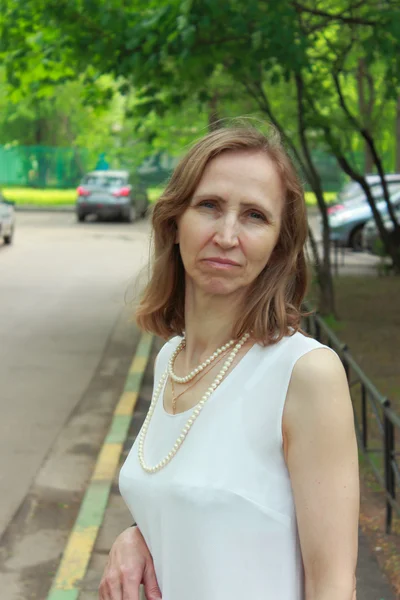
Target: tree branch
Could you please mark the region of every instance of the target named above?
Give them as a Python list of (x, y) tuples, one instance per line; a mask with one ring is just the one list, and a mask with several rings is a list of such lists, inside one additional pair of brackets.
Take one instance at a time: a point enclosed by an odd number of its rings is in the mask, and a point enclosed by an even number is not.
[[(375, 199), (371, 193), (371, 189), (364, 175), (356, 170), (352, 167), (343, 153), (337, 141), (332, 132), (332, 129), (325, 118), (319, 124), (325, 135), (325, 138), (329, 145), (338, 163), (344, 172), (353, 180), (359, 183), (365, 194), (369, 203), (382, 240), (385, 248), (395, 264), (398, 270), (400, 267), (400, 257), (397, 256), (398, 250), (394, 245), (388, 232), (383, 224), (382, 217), (376, 206)], [(312, 97), (307, 93), (307, 101), (314, 113), (318, 115), (319, 113)], [(395, 231), (397, 234), (398, 228), (397, 221), (395, 221)]]
[(262, 111), (266, 113), (274, 126), (279, 132), (286, 144), (291, 150), (302, 170), (308, 179), (312, 179), (311, 178), (306, 165), (297, 149), (293, 143), (288, 137), (273, 113), (271, 107), (260, 82), (259, 85), (253, 81), (253, 85), (257, 88), (257, 91), (252, 90), (250, 82), (245, 80), (243, 84), (246, 89), (256, 102)]
[(311, 14), (315, 16), (319, 16), (324, 17), (332, 21), (337, 21), (349, 24), (354, 24), (370, 26), (374, 27), (379, 23), (376, 21), (371, 21), (366, 19), (353, 17), (347, 17), (342, 14), (344, 13), (336, 13), (336, 14), (316, 9), (313, 9), (306, 7), (295, 1), (291, 1), (293, 6), (297, 12)]
[(356, 118), (351, 112), (346, 103), (340, 83), (339, 74), (333, 71), (332, 76), (334, 80), (335, 86), (339, 99), (340, 106), (341, 106), (349, 121), (362, 136), (370, 149), (372, 157), (377, 168), (380, 177), (385, 199), (388, 209), (388, 211), (396, 230), (399, 226), (395, 212), (390, 200), (387, 184), (384, 173), (382, 162), (379, 156), (373, 139), (370, 133)]
[(298, 130), (302, 150), (310, 173), (312, 177), (311, 184), (317, 199), (318, 204), (321, 214), (323, 225), (323, 256), (324, 268), (326, 272), (331, 272), (330, 247), (330, 241), (329, 226), (323, 190), (320, 176), (313, 163), (307, 140), (306, 131), (304, 103), (304, 82), (301, 74), (297, 73), (295, 77), (297, 100)]

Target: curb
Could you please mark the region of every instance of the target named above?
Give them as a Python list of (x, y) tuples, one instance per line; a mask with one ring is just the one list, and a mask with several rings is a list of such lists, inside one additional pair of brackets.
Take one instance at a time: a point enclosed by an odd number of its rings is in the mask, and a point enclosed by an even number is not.
[(15, 204), (14, 208), (16, 212), (50, 212), (67, 213), (71, 213), (75, 211), (75, 206), (73, 205), (46, 206), (46, 205), (41, 206), (39, 205), (21, 205)]
[(153, 341), (153, 335), (143, 334), (140, 340), (126, 380), (124, 390), (114, 411), (113, 418), (109, 429), (97, 459), (94, 471), (84, 497), (76, 520), (63, 553), (60, 564), (46, 600), (77, 600), (80, 593), (80, 583), (86, 574), (93, 549), (98, 533), (103, 522), (112, 483), (119, 465), (120, 458), (135, 408), (144, 373), (148, 362)]

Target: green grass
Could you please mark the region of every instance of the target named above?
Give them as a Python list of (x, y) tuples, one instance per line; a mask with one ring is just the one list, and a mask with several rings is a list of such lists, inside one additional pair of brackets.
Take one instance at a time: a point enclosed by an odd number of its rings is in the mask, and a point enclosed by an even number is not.
[(54, 189), (39, 189), (20, 187), (3, 187), (2, 192), (6, 199), (15, 201), (18, 205), (49, 206), (70, 205), (75, 203), (76, 197), (76, 189), (68, 189), (64, 190)]
[[(22, 187), (3, 187), (2, 191), (6, 199), (15, 201), (19, 205), (42, 206), (57, 206), (74, 205), (76, 198), (76, 189), (70, 189), (63, 190), (53, 189), (38, 189)], [(152, 203), (156, 201), (162, 192), (162, 187), (148, 188), (149, 199)], [(307, 205), (312, 206), (316, 206), (316, 200), (315, 195), (311, 192), (306, 192), (305, 196)], [(336, 194), (328, 191), (325, 196), (327, 202), (332, 202)]]

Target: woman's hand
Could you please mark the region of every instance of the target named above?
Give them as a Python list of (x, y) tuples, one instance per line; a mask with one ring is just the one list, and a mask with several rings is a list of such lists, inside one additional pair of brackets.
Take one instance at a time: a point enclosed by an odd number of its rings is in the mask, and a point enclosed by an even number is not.
[(144, 589), (147, 600), (161, 600), (161, 593), (158, 586), (152, 558), (143, 536), (137, 527), (131, 527), (120, 534), (112, 546), (99, 588), (99, 600), (139, 600), (139, 587), (142, 582)]

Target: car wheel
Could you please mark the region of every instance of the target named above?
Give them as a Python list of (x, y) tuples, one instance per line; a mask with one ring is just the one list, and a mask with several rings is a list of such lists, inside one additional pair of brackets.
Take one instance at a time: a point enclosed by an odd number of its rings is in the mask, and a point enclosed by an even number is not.
[(9, 245), (11, 245), (13, 240), (14, 229), (12, 229), (9, 235), (4, 236), (4, 244)]
[(363, 226), (359, 226), (352, 231), (349, 242), (350, 247), (356, 252), (360, 252), (363, 250), (362, 239), (362, 232)]
[(77, 216), (77, 221), (80, 222), (84, 222), (85, 218), (85, 215), (80, 213), (77, 213), (76, 218)]
[(127, 211), (123, 213), (122, 218), (124, 222), (126, 222), (131, 223), (135, 221), (137, 217), (137, 211), (135, 206), (130, 206), (128, 210)]

